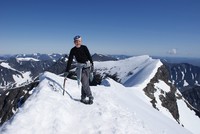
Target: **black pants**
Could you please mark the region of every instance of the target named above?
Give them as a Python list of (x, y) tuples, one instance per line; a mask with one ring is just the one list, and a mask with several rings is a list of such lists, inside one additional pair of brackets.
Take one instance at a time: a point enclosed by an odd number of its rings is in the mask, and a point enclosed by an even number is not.
[(81, 94), (81, 99), (83, 99), (87, 97), (91, 98), (92, 97), (93, 98), (89, 84), (89, 80), (90, 68), (87, 68), (82, 70), (81, 81), (82, 85)]

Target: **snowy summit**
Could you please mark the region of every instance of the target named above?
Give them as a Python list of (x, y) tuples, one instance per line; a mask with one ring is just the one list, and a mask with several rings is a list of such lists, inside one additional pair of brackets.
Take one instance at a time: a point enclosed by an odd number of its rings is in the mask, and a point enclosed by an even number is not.
[[(164, 116), (159, 112), (143, 102), (137, 95), (135, 95), (133, 90), (128, 90), (123, 86), (110, 79), (107, 80), (110, 85), (108, 88), (103, 85), (95, 87), (91, 87), (95, 98), (95, 103), (92, 105), (85, 105), (72, 99), (80, 99), (80, 91), (77, 86), (77, 82), (73, 80), (68, 79), (66, 85), (66, 90), (69, 94), (62, 95), (62, 90), (63, 78), (53, 74), (46, 72), (41, 78), (41, 82), (39, 86), (35, 89), (33, 95), (28, 99), (23, 107), (19, 110), (15, 116), (12, 121), (7, 123), (1, 128), (2, 134), (20, 134), (27, 133), (32, 134), (44, 132), (42, 133), (47, 134), (51, 133), (58, 134), (63, 134), (67, 132), (84, 134), (87, 133), (121, 133), (140, 134), (142, 133), (147, 134), (151, 134), (160, 133), (164, 134), (181, 133), (187, 134), (191, 133), (170, 119)], [(71, 99), (69, 95), (73, 96)]]
[[(49, 72), (46, 72), (40, 76), (40, 82), (38, 86), (34, 88), (33, 93), (24, 104), (17, 112), (12, 119), (6, 122), (0, 129), (1, 134), (37, 134), (41, 133), (48, 134), (63, 134), (68, 133), (77, 134), (94, 134), (98, 133), (113, 134), (193, 134), (191, 133), (198, 134), (199, 130), (197, 125), (200, 122), (190, 110), (186, 108), (186, 104), (180, 99), (178, 106), (183, 110), (180, 110), (180, 123), (185, 125), (184, 127), (177, 123), (172, 117), (167, 110), (162, 107), (160, 102), (158, 101), (156, 105), (160, 111), (157, 110), (151, 106), (150, 100), (144, 93), (143, 89), (155, 75), (158, 68), (163, 64), (158, 60), (151, 59), (149, 56), (144, 56), (140, 57), (135, 57), (120, 61), (109, 61), (100, 63), (96, 62), (97, 68), (102, 68), (103, 64), (109, 66), (104, 70), (111, 69), (111, 73), (116, 70), (121, 71), (120, 75), (123, 85), (109, 78), (105, 79), (102, 83), (102, 85), (92, 86), (91, 89), (95, 99), (93, 105), (86, 105), (80, 102), (79, 103), (81, 89), (80, 91), (76, 80), (66, 79), (65, 95), (63, 97), (63, 84), (64, 78)], [(161, 88), (165, 88), (164, 92), (169, 92), (170, 88), (161, 80), (154, 85), (157, 90), (156, 94), (160, 94)], [(126, 73), (120, 64), (133, 63), (133, 61), (137, 61), (131, 66), (125, 66), (133, 72), (129, 75), (125, 75)], [(191, 126), (188, 122), (192, 120), (196, 123)], [(137, 83), (134, 86), (131, 79)], [(191, 119), (186, 119), (188, 113)], [(110, 63), (115, 66), (114, 68), (110, 67)], [(142, 77), (145, 73), (149, 76)], [(137, 79), (133, 76), (138, 75)]]

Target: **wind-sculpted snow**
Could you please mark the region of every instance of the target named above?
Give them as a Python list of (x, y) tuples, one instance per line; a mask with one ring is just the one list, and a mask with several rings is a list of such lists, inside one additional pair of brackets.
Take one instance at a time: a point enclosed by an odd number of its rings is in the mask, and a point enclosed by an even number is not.
[(162, 65), (162, 64), (160, 61), (160, 60), (153, 59), (147, 55), (142, 55), (144, 56), (138, 56), (129, 58), (124, 60), (114, 61), (99, 62), (95, 62), (95, 68), (97, 72), (103, 76), (106, 76), (107, 74), (111, 75), (115, 75), (119, 80), (119, 82), (128, 87), (139, 85), (143, 84), (145, 88), (146, 85), (154, 75), (156, 72), (158, 67)]
[(46, 72), (45, 74), (40, 77), (40, 84), (34, 91), (31, 97), (26, 101), (24, 105), (16, 114), (13, 119), (3, 125), (0, 130), (2, 134), (21, 134), (25, 133), (32, 134), (40, 133), (47, 134), (63, 134), (67, 133), (76, 134), (74, 133), (85, 134), (104, 133), (108, 134), (112, 133), (117, 134), (123, 133), (130, 134), (177, 134), (179, 133), (190, 134), (190, 132), (147, 104), (136, 95), (133, 89), (130, 89), (110, 79), (105, 80), (107, 81), (106, 86), (102, 85), (91, 87), (95, 99), (93, 105), (85, 105), (76, 100), (80, 98), (80, 90), (77, 85), (76, 81), (68, 79), (66, 83), (66, 92), (65, 96), (62, 95), (63, 89), (62, 87), (64, 78), (51, 73)]

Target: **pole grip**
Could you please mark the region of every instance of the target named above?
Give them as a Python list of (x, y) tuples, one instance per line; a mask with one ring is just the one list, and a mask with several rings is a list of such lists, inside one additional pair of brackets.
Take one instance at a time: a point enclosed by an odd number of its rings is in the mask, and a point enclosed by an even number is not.
[(65, 85), (67, 78), (64, 78), (63, 89), (63, 97), (64, 95), (65, 89)]

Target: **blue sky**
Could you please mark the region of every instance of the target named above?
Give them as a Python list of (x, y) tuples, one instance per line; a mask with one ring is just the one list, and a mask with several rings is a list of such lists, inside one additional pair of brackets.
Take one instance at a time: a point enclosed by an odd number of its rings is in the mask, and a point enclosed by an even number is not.
[(200, 57), (200, 1), (196, 0), (115, 0), (47, 0), (0, 0), (0, 54), (37, 53), (69, 53), (70, 49), (74, 46), (73, 41), (73, 37), (76, 35), (81, 35), (83, 39), (83, 43), (86, 44), (92, 53), (115, 54), (141, 55), (145, 54), (157, 56), (197, 57)]

